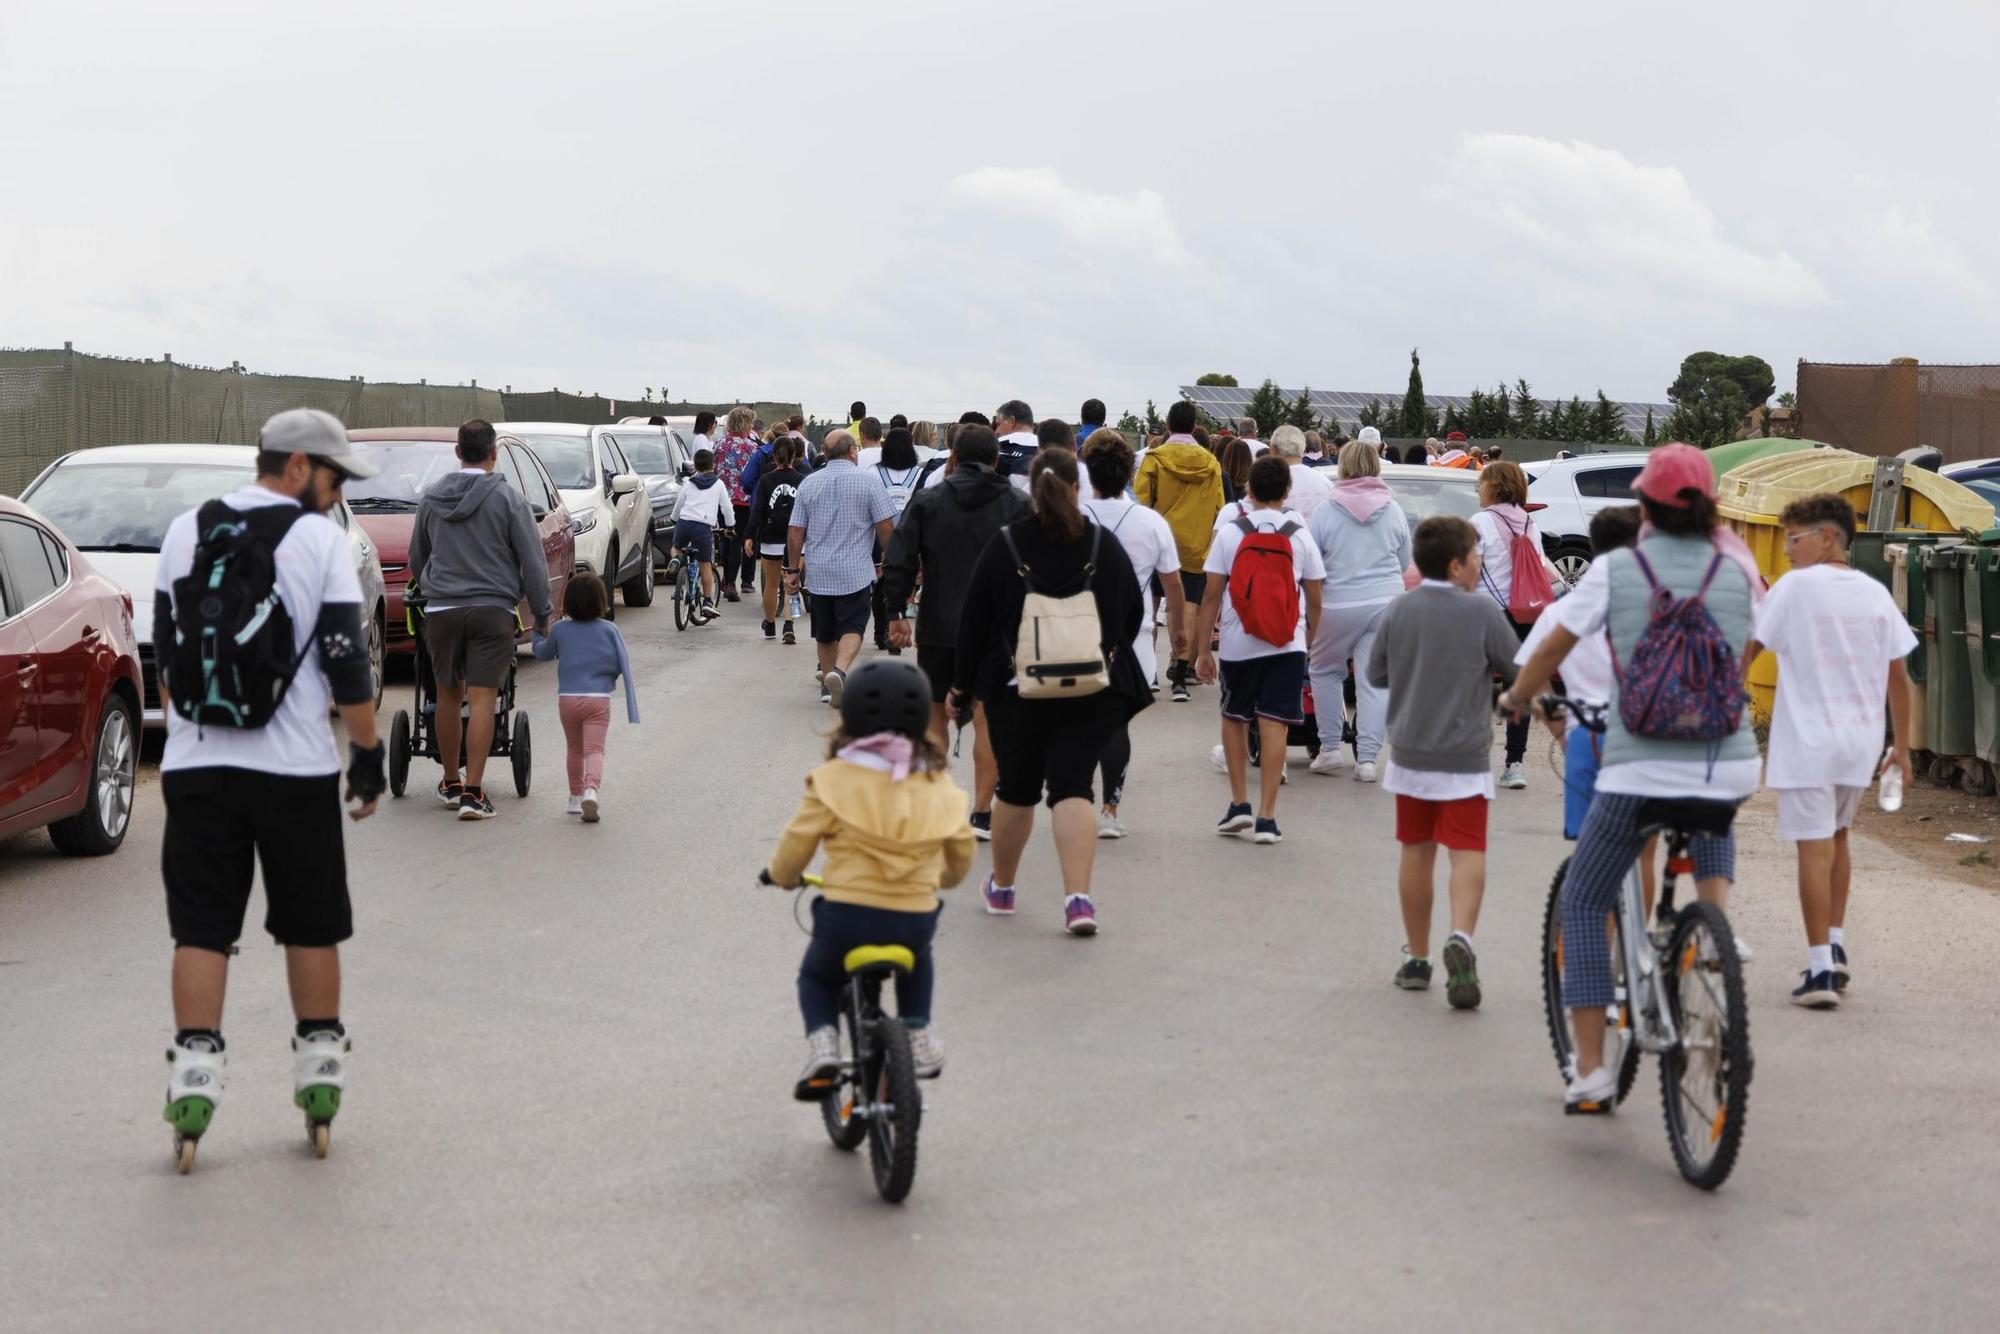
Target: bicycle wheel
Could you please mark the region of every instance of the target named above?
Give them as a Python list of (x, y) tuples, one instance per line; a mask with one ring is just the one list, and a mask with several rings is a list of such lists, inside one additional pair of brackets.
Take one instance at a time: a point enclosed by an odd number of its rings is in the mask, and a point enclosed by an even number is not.
[(1697, 900), (1683, 908), (1676, 921), (1662, 976), (1663, 997), (1681, 1039), (1679, 1048), (1662, 1054), (1661, 1071), (1666, 1124), (1675, 1159), (1685, 1179), (1703, 1189), (1716, 1190), (1731, 1173), (1740, 1148), (1747, 1118), (1747, 1094), (1753, 1070), (1741, 963), (1727, 918), (1717, 906)]
[(922, 1107), (907, 1030), (898, 1019), (885, 1016), (876, 1020), (872, 1032), (873, 1059), (868, 1063), (869, 1087), (878, 1106), (885, 1109), (867, 1120), (873, 1174), (878, 1192), (885, 1201), (898, 1204), (907, 1196), (913, 1184), (917, 1161), (917, 1140)]
[(674, 620), (676, 630), (686, 630), (691, 619), (692, 613), (690, 590), (691, 577), (684, 556), (676, 573), (672, 597)]
[[(1544, 1008), (1552, 1047), (1560, 1072), (1566, 1083), (1572, 1075), (1573, 1041), (1562, 999), (1563, 948), (1561, 914), (1562, 887), (1570, 861), (1566, 857), (1554, 875), (1546, 904), (1543, 937)], [(1616, 1001), (1616, 1025), (1607, 1026), (1604, 1061), (1618, 1063), (1619, 1072), (1616, 1103), (1624, 1102), (1635, 1082), (1641, 1053), (1632, 1039), (1631, 1010), (1624, 971), (1622, 934), (1616, 913), (1608, 917), (1608, 933)]]
[[(859, 1084), (857, 1077), (844, 1077), (832, 1092), (820, 1102), (824, 1127), (833, 1145), (840, 1150), (851, 1152), (857, 1149), (867, 1134), (867, 1123), (853, 1115)], [(853, 1040), (854, 1028), (851, 1013), (844, 1009), (842, 1019), (844, 1057), (851, 1059), (856, 1055), (856, 1045)]]

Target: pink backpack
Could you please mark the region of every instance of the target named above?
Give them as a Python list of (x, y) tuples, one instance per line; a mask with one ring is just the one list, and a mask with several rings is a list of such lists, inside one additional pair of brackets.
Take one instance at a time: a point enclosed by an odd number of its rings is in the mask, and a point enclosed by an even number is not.
[[(1504, 517), (1494, 514), (1495, 518), (1510, 532), (1509, 557), (1511, 564), (1511, 589), (1506, 610), (1513, 621), (1520, 625), (1532, 624), (1555, 598), (1547, 573), (1543, 553), (1536, 539), (1530, 535), (1531, 522), (1525, 519), (1520, 530), (1515, 531)], [(1489, 591), (1494, 588), (1489, 578)]]

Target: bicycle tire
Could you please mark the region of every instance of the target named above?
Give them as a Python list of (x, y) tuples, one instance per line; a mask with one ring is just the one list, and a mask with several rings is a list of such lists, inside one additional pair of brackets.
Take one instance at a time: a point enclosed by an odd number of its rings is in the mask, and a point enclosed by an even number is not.
[[(1570, 859), (1565, 858), (1555, 873), (1546, 902), (1542, 941), (1543, 991), (1545, 1017), (1559, 1074), (1568, 1081), (1573, 1047), (1566, 1013), (1561, 1000), (1561, 894)], [(1625, 988), (1622, 934), (1616, 914), (1612, 914), (1612, 967), (1615, 984), (1625, 989), (1626, 999), (1620, 1008), (1620, 1025), (1629, 1031), (1619, 1072), (1615, 1102), (1622, 1105), (1636, 1082), (1641, 1053), (1636, 1043), (1628, 1039), (1632, 1015), (1629, 988)]]
[(876, 1019), (872, 1034), (876, 1057), (871, 1085), (877, 1103), (888, 1102), (894, 1110), (886, 1117), (871, 1117), (867, 1124), (873, 1173), (878, 1193), (887, 1203), (902, 1203), (914, 1183), (922, 1105), (908, 1033), (899, 1019), (886, 1016)]
[(692, 617), (691, 601), (688, 595), (689, 575), (683, 557), (683, 564), (676, 574), (672, 597), (674, 620), (677, 631), (685, 631)]
[[(845, 1152), (855, 1152), (867, 1135), (867, 1123), (851, 1115), (859, 1087), (858, 1078), (847, 1076), (820, 1103), (824, 1128), (834, 1147)], [(844, 1007), (841, 1027), (847, 1034), (848, 1056), (856, 1056), (855, 1030), (851, 1012)]]
[[(1715, 1190), (1730, 1176), (1739, 1153), (1747, 1121), (1748, 1090), (1753, 1072), (1742, 965), (1727, 918), (1717, 906), (1698, 900), (1685, 906), (1677, 917), (1660, 983), (1683, 1046), (1661, 1055), (1662, 1094), (1667, 1132), (1676, 1162), (1684, 1178), (1701, 1189)], [(1705, 1003), (1720, 1000), (1725, 1011), (1718, 1022), (1700, 1025), (1709, 1032), (1694, 1035), (1682, 994), (1684, 976), (1701, 980)], [(1714, 1074), (1691, 1070), (1690, 1037), (1706, 1051), (1711, 1043), (1717, 1058)], [(1709, 1086), (1715, 1109), (1712, 1114), (1686, 1094), (1686, 1079), (1691, 1072)], [(1702, 935), (1713, 945), (1714, 960), (1703, 968), (1696, 967), (1704, 958)], [(1704, 1160), (1689, 1144), (1705, 1138), (1711, 1154)], [(1687, 1114), (1691, 1105), (1704, 1116), (1701, 1124), (1693, 1123)], [(1708, 980), (1712, 977), (1720, 983), (1719, 993)]]

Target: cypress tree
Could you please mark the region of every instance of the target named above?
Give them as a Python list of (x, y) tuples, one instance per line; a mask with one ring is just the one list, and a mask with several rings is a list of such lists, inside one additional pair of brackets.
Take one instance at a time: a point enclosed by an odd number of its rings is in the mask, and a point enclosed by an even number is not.
[(1401, 422), (1407, 436), (1424, 435), (1431, 424), (1426, 409), (1426, 403), (1418, 353), (1418, 349), (1413, 348), (1411, 354), (1411, 367), (1408, 384), (1401, 412)]

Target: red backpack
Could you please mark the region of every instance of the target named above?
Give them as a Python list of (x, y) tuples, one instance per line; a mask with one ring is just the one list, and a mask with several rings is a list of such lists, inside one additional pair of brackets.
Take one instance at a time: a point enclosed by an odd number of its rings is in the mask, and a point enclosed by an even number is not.
[(1243, 536), (1230, 568), (1228, 588), (1229, 599), (1243, 628), (1257, 639), (1276, 645), (1288, 645), (1293, 638), (1301, 612), (1291, 537), (1301, 526), (1289, 518), (1276, 530), (1261, 530), (1246, 515), (1233, 521)]
[[(1513, 530), (1505, 518), (1495, 514), (1495, 518), (1510, 533), (1509, 556), (1511, 567), (1511, 588), (1506, 610), (1513, 621), (1521, 625), (1532, 624), (1554, 599), (1553, 588), (1548, 578), (1543, 553), (1536, 539), (1530, 535), (1530, 522), (1525, 520), (1520, 531)], [(1489, 591), (1494, 587), (1488, 578)]]

